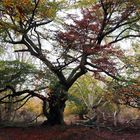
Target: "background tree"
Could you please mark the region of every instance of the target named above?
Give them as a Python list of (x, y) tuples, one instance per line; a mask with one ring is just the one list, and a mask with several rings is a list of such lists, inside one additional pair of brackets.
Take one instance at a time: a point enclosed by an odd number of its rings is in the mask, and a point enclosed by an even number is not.
[(117, 81), (109, 82), (108, 85), (110, 87), (107, 91), (112, 90), (116, 99), (115, 99), (117, 103), (123, 104), (136, 108), (140, 108), (139, 102), (140, 98), (140, 80), (139, 82), (140, 72), (139, 74), (140, 68), (139, 61), (140, 53), (139, 48), (140, 50), (139, 44), (136, 40), (134, 44), (133, 42), (133, 47), (129, 50), (126, 52), (125, 56), (121, 59), (124, 64), (124, 68), (122, 74), (123, 72), (123, 75), (127, 81)]
[[(30, 87), (34, 86), (35, 84), (36, 77), (38, 77), (39, 70), (32, 64), (28, 62), (25, 62), (25, 58), (23, 54), (20, 54), (23, 56), (20, 56), (18, 54), (11, 54), (9, 58), (9, 56), (7, 50), (3, 50), (1, 55), (0, 66), (0, 89), (5, 88), (5, 86), (11, 86), (17, 90), (23, 90), (26, 85), (26, 89), (27, 88), (29, 83), (30, 83)], [(11, 90), (3, 92), (4, 93), (0, 95), (0, 99), (4, 99), (1, 101), (0, 102), (1, 106), (0, 109), (0, 113), (1, 121), (9, 121), (13, 120), (16, 116), (17, 113), (16, 113), (18, 109), (20, 109), (24, 103), (26, 98), (26, 95), (24, 95), (20, 97), (15, 97), (9, 96), (7, 99), (2, 98), (10, 94), (12, 94)], [(27, 60), (27, 55), (26, 58)], [(29, 98), (28, 99), (29, 101)]]
[(92, 123), (97, 123), (110, 124), (110, 125), (114, 124), (116, 127), (118, 116), (121, 110), (120, 105), (119, 103), (114, 100), (116, 99), (120, 100), (119, 99), (116, 94), (115, 95), (112, 87), (111, 89), (111, 83), (113, 83), (113, 81), (109, 78), (104, 79), (104, 82), (97, 80), (99, 79), (94, 79), (90, 74), (86, 74), (78, 79), (69, 90), (69, 100), (67, 104), (66, 111), (66, 115), (71, 114), (78, 115), (79, 117), (79, 119), (86, 119), (85, 122), (92, 125)]
[[(91, 71), (96, 78), (100, 78), (100, 74), (104, 73), (109, 76), (117, 80), (120, 80), (120, 75), (117, 71), (117, 61), (123, 54), (120, 48), (117, 47), (116, 43), (123, 40), (123, 39), (139, 37), (139, 26), (138, 22), (140, 18), (139, 15), (139, 9), (136, 4), (130, 1), (110, 0), (100, 0), (96, 2), (89, 8), (82, 9), (80, 17), (77, 15), (69, 15), (68, 19), (72, 20), (70, 24), (66, 24), (67, 21), (59, 27), (59, 31), (55, 34), (56, 27), (51, 29), (53, 23), (55, 23), (55, 19), (57, 15), (57, 13), (65, 4), (61, 1), (50, 1), (40, 0), (32, 2), (29, 0), (20, 1), (10, 0), (4, 0), (0, 2), (1, 17), (0, 18), (0, 26), (1, 40), (8, 43), (13, 44), (24, 44), (24, 47), (21, 49), (15, 48), (15, 51), (18, 52), (28, 51), (32, 55), (42, 61), (51, 72), (57, 78), (56, 82), (50, 85), (50, 89), (47, 98), (35, 92), (37, 90), (29, 90), (17, 91), (12, 87), (6, 86), (2, 91), (10, 89), (13, 93), (12, 96), (20, 96), (25, 93), (27, 93), (32, 96), (36, 96), (43, 101), (43, 110), (44, 114), (47, 118), (47, 123), (52, 125), (57, 124), (63, 124), (63, 113), (68, 94), (68, 90), (79, 77), (83, 75), (88, 71)], [(48, 110), (46, 107), (48, 103)], [(51, 44), (49, 46), (49, 40)]]
[[(66, 110), (70, 112), (72, 114), (77, 114), (79, 117), (79, 119), (85, 119), (84, 116), (87, 116), (87, 118), (93, 117), (95, 115), (94, 113), (94, 109), (92, 108), (97, 108), (97, 107), (102, 105), (105, 100), (103, 99), (104, 94), (103, 93), (105, 92), (103, 88), (104, 86), (104, 84), (95, 79), (92, 78), (90, 74), (86, 74), (78, 79), (69, 90), (69, 102), (68, 102)], [(101, 86), (102, 84), (102, 88)]]
[[(10, 86), (14, 88), (19, 91), (19, 90), (23, 90), (28, 88), (32, 89), (36, 88), (38, 93), (40, 94), (42, 93), (44, 88), (42, 88), (47, 86), (49, 81), (53, 81), (53, 78), (48, 70), (45, 67), (45, 70), (43, 65), (35, 62), (35, 59), (27, 52), (18, 53), (20, 52), (13, 53), (11, 52), (12, 48), (4, 47), (6, 48), (1, 48), (0, 61), (0, 79), (1, 77), (0, 84), (0, 89), (5, 88), (5, 86)], [(12, 90), (8, 90), (6, 91), (5, 91), (1, 94), (0, 99), (2, 99), (2, 101), (0, 101), (0, 113), (1, 123), (3, 124), (12, 123), (16, 121), (20, 122), (26, 120), (26, 123), (32, 120), (37, 116), (39, 116), (39, 114), (42, 114), (40, 109), (41, 107), (42, 102), (40, 102), (35, 98), (33, 98), (26, 93), (20, 96), (7, 96), (12, 94)], [(38, 105), (38, 109), (33, 110), (32, 108)], [(34, 101), (34, 105), (33, 102), (31, 107), (30, 103)], [(48, 72), (47, 77), (46, 79), (46, 76), (47, 70)], [(45, 75), (44, 76), (44, 71), (45, 71)], [(46, 94), (43, 95), (46, 96)], [(7, 98), (5, 98), (6, 95)]]

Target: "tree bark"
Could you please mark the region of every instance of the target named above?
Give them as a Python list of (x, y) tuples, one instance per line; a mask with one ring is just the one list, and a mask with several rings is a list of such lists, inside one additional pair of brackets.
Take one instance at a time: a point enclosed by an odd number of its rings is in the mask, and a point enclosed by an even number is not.
[(48, 103), (48, 108), (46, 111), (46, 105), (44, 101), (43, 108), (43, 112), (46, 117), (47, 117), (47, 121), (44, 121), (43, 125), (63, 125), (64, 123), (64, 115), (65, 103), (67, 99), (68, 94), (66, 88), (63, 86), (61, 85), (57, 86), (59, 85), (55, 86), (56, 87), (52, 88), (49, 94)]
[(51, 103), (49, 105), (49, 111), (48, 122), (51, 126), (52, 125), (60, 124), (60, 125), (64, 124), (64, 114), (63, 116), (65, 106), (65, 102), (60, 101), (54, 105)]

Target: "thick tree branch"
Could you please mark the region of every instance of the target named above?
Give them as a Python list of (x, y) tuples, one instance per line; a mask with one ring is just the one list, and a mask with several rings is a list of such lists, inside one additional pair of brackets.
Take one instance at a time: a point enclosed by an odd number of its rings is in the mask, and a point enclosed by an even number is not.
[(19, 101), (23, 100), (28, 97), (30, 96), (35, 97), (37, 97), (43, 101), (48, 99), (44, 96), (35, 92), (36, 91), (38, 91), (40, 89), (30, 90), (17, 91), (11, 86), (6, 86), (5, 88), (1, 89), (0, 88), (0, 92), (4, 92), (5, 91), (10, 90), (13, 92), (1, 98), (0, 97), (0, 101), (2, 101), (7, 98), (9, 97), (13, 97), (20, 96), (24, 94), (28, 94), (26, 95), (24, 95), (26, 96), (22, 98), (24, 99), (19, 100)]
[(32, 39), (31, 41), (27, 35), (24, 35), (24, 39), (23, 44), (27, 46), (28, 49), (31, 54), (42, 61), (43, 63), (47, 65), (49, 69), (53, 72), (64, 85), (67, 86), (67, 83), (65, 78), (62, 72), (63, 71), (60, 71), (59, 67), (56, 67), (43, 55), (41, 50), (39, 50), (41, 49), (37, 47), (32, 41)]
[(72, 87), (70, 86), (81, 76), (87, 72), (87, 70), (85, 68), (86, 61), (87, 59), (87, 55), (85, 54), (83, 54), (81, 58), (80, 65), (78, 66), (73, 70), (68, 78), (68, 82), (66, 83), (68, 83), (68, 87)]
[(81, 55), (75, 58), (71, 56), (69, 56), (73, 59), (71, 61), (67, 62), (63, 65), (59, 66), (59, 69), (57, 70), (63, 70), (63, 68), (67, 67), (69, 65), (74, 62), (79, 61), (78, 59), (83, 56)]
[(70, 82), (70, 81), (74, 76), (80, 68), (80, 65), (79, 65), (75, 68), (74, 68), (67, 79), (68, 83)]

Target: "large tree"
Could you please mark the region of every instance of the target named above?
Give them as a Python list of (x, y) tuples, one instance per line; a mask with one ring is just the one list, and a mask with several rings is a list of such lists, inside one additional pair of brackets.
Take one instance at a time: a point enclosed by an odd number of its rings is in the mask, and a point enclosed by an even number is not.
[(57, 20), (57, 26), (51, 29), (52, 25), (55, 21), (58, 12), (64, 5), (61, 0), (54, 1), (36, 0), (34, 2), (29, 0), (4, 0), (0, 2), (0, 25), (1, 41), (11, 44), (23, 44), (25, 47), (18, 49), (16, 47), (15, 51), (22, 52), (26, 51), (43, 62), (46, 66), (57, 79), (53, 84), (50, 84), (50, 89), (47, 97), (39, 94), (34, 90), (29, 89), (22, 91), (17, 91), (10, 86), (6, 86), (2, 91), (11, 89), (13, 93), (8, 96), (19, 96), (25, 93), (35, 96), (43, 101), (43, 113), (47, 117), (47, 121), (45, 124), (64, 124), (63, 113), (68, 96), (68, 90), (78, 78), (89, 71), (93, 72), (94, 76), (102, 79), (100, 74), (106, 73), (105, 74), (117, 80), (121, 79), (118, 71), (119, 67), (117, 63), (118, 58), (123, 56), (123, 52), (117, 46), (117, 42), (127, 39), (139, 37), (139, 9), (136, 2), (132, 2), (128, 0), (99, 0), (91, 5), (93, 6), (82, 8), (79, 15), (69, 14), (66, 21), (59, 25)]

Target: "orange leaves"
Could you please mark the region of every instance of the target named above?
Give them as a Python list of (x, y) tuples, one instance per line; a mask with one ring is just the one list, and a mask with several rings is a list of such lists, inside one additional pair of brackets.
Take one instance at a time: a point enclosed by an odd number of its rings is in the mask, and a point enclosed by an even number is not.
[(9, 7), (14, 8), (18, 6), (21, 8), (22, 7), (28, 7), (31, 3), (31, 1), (29, 0), (17, 0), (19, 1), (15, 0), (3, 0), (3, 2), (2, 2), (5, 7)]
[(50, 18), (52, 15), (52, 17), (56, 14), (57, 4), (56, 6), (55, 2), (51, 4), (45, 0), (36, 0), (36, 2), (35, 2), (31, 0), (3, 0), (2, 4), (5, 10), (5, 13), (9, 15), (14, 17), (16, 20), (19, 19), (25, 20), (28, 17), (33, 14), (35, 14), (37, 18), (38, 17), (44, 17), (46, 16)]
[(2, 3), (6, 6), (12, 6), (13, 4), (13, 0), (3, 0), (3, 2)]
[(29, 11), (32, 7), (32, 4), (30, 0), (17, 0), (19, 1), (15, 0), (3, 0), (2, 4), (5, 10), (5, 13), (9, 15), (10, 16), (11, 16), (16, 20), (23, 19), (21, 20), (25, 19), (25, 17)]
[(31, 3), (31, 0), (17, 0), (19, 1), (15, 0), (3, 0), (3, 4), (7, 6), (11, 6), (9, 5), (14, 6), (14, 4), (18, 5), (17, 4), (24, 6), (25, 4), (26, 6)]

